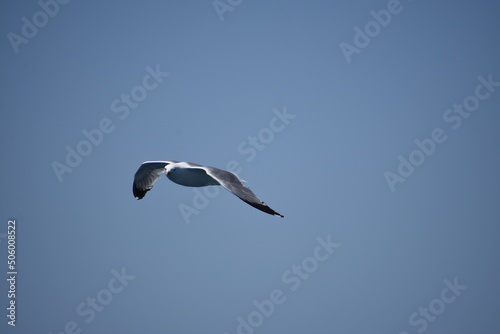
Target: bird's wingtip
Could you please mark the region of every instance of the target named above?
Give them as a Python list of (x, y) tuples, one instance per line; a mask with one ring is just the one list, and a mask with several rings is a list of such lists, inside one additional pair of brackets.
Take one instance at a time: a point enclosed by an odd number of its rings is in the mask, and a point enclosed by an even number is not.
[(134, 197), (138, 200), (142, 199), (150, 189), (143, 189), (139, 188), (134, 185), (133, 189), (133, 193)]

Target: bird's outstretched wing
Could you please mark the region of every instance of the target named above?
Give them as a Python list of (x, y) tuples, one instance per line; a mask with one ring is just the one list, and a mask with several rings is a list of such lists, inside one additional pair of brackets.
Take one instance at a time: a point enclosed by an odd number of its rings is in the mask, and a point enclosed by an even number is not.
[(145, 161), (139, 168), (135, 174), (134, 178), (133, 187), (133, 193), (136, 199), (142, 199), (148, 191), (152, 189), (153, 185), (158, 178), (165, 172), (165, 166), (171, 163), (175, 163), (177, 161)]
[(235, 174), (231, 172), (212, 167), (204, 167), (200, 167), (205, 170), (207, 174), (213, 178), (218, 182), (225, 188), (231, 192), (245, 202), (250, 205), (262, 211), (275, 216), (285, 217), (272, 209), (256, 196), (249, 188), (244, 185), (239, 177)]

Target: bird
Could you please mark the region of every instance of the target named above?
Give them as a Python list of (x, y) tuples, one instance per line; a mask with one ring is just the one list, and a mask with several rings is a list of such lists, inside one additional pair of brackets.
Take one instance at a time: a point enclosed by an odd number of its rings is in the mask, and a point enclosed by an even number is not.
[(134, 176), (133, 189), (133, 194), (136, 199), (140, 200), (152, 189), (153, 185), (160, 177), (164, 173), (173, 182), (183, 186), (194, 187), (215, 186), (220, 185), (251, 206), (266, 213), (283, 218), (283, 215), (275, 211), (262, 201), (247, 187), (242, 182), (246, 182), (240, 179), (238, 175), (232, 172), (213, 167), (205, 166), (189, 162), (171, 161), (146, 161), (141, 164)]

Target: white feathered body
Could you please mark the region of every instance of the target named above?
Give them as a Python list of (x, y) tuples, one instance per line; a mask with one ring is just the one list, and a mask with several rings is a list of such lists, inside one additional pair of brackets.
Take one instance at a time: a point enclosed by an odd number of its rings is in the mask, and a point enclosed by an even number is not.
[(220, 183), (215, 180), (204, 171), (206, 170), (195, 168), (175, 168), (165, 175), (172, 181), (180, 185), (192, 187), (200, 187), (214, 185), (220, 185)]

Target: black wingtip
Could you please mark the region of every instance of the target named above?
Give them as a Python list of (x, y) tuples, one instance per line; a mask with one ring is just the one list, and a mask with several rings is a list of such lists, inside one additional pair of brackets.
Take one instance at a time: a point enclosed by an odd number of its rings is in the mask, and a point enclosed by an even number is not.
[(255, 203), (243, 200), (243, 201), (257, 209), (266, 213), (283, 218), (285, 217), (279, 213), (275, 211), (266, 204), (263, 202), (259, 203)]
[(133, 188), (133, 193), (134, 197), (138, 200), (142, 199), (150, 189), (143, 189), (135, 187), (135, 184)]
[(260, 207), (255, 206), (255, 207), (269, 214), (279, 217), (284, 218), (284, 215), (281, 214), (275, 211), (266, 204), (263, 201)]

